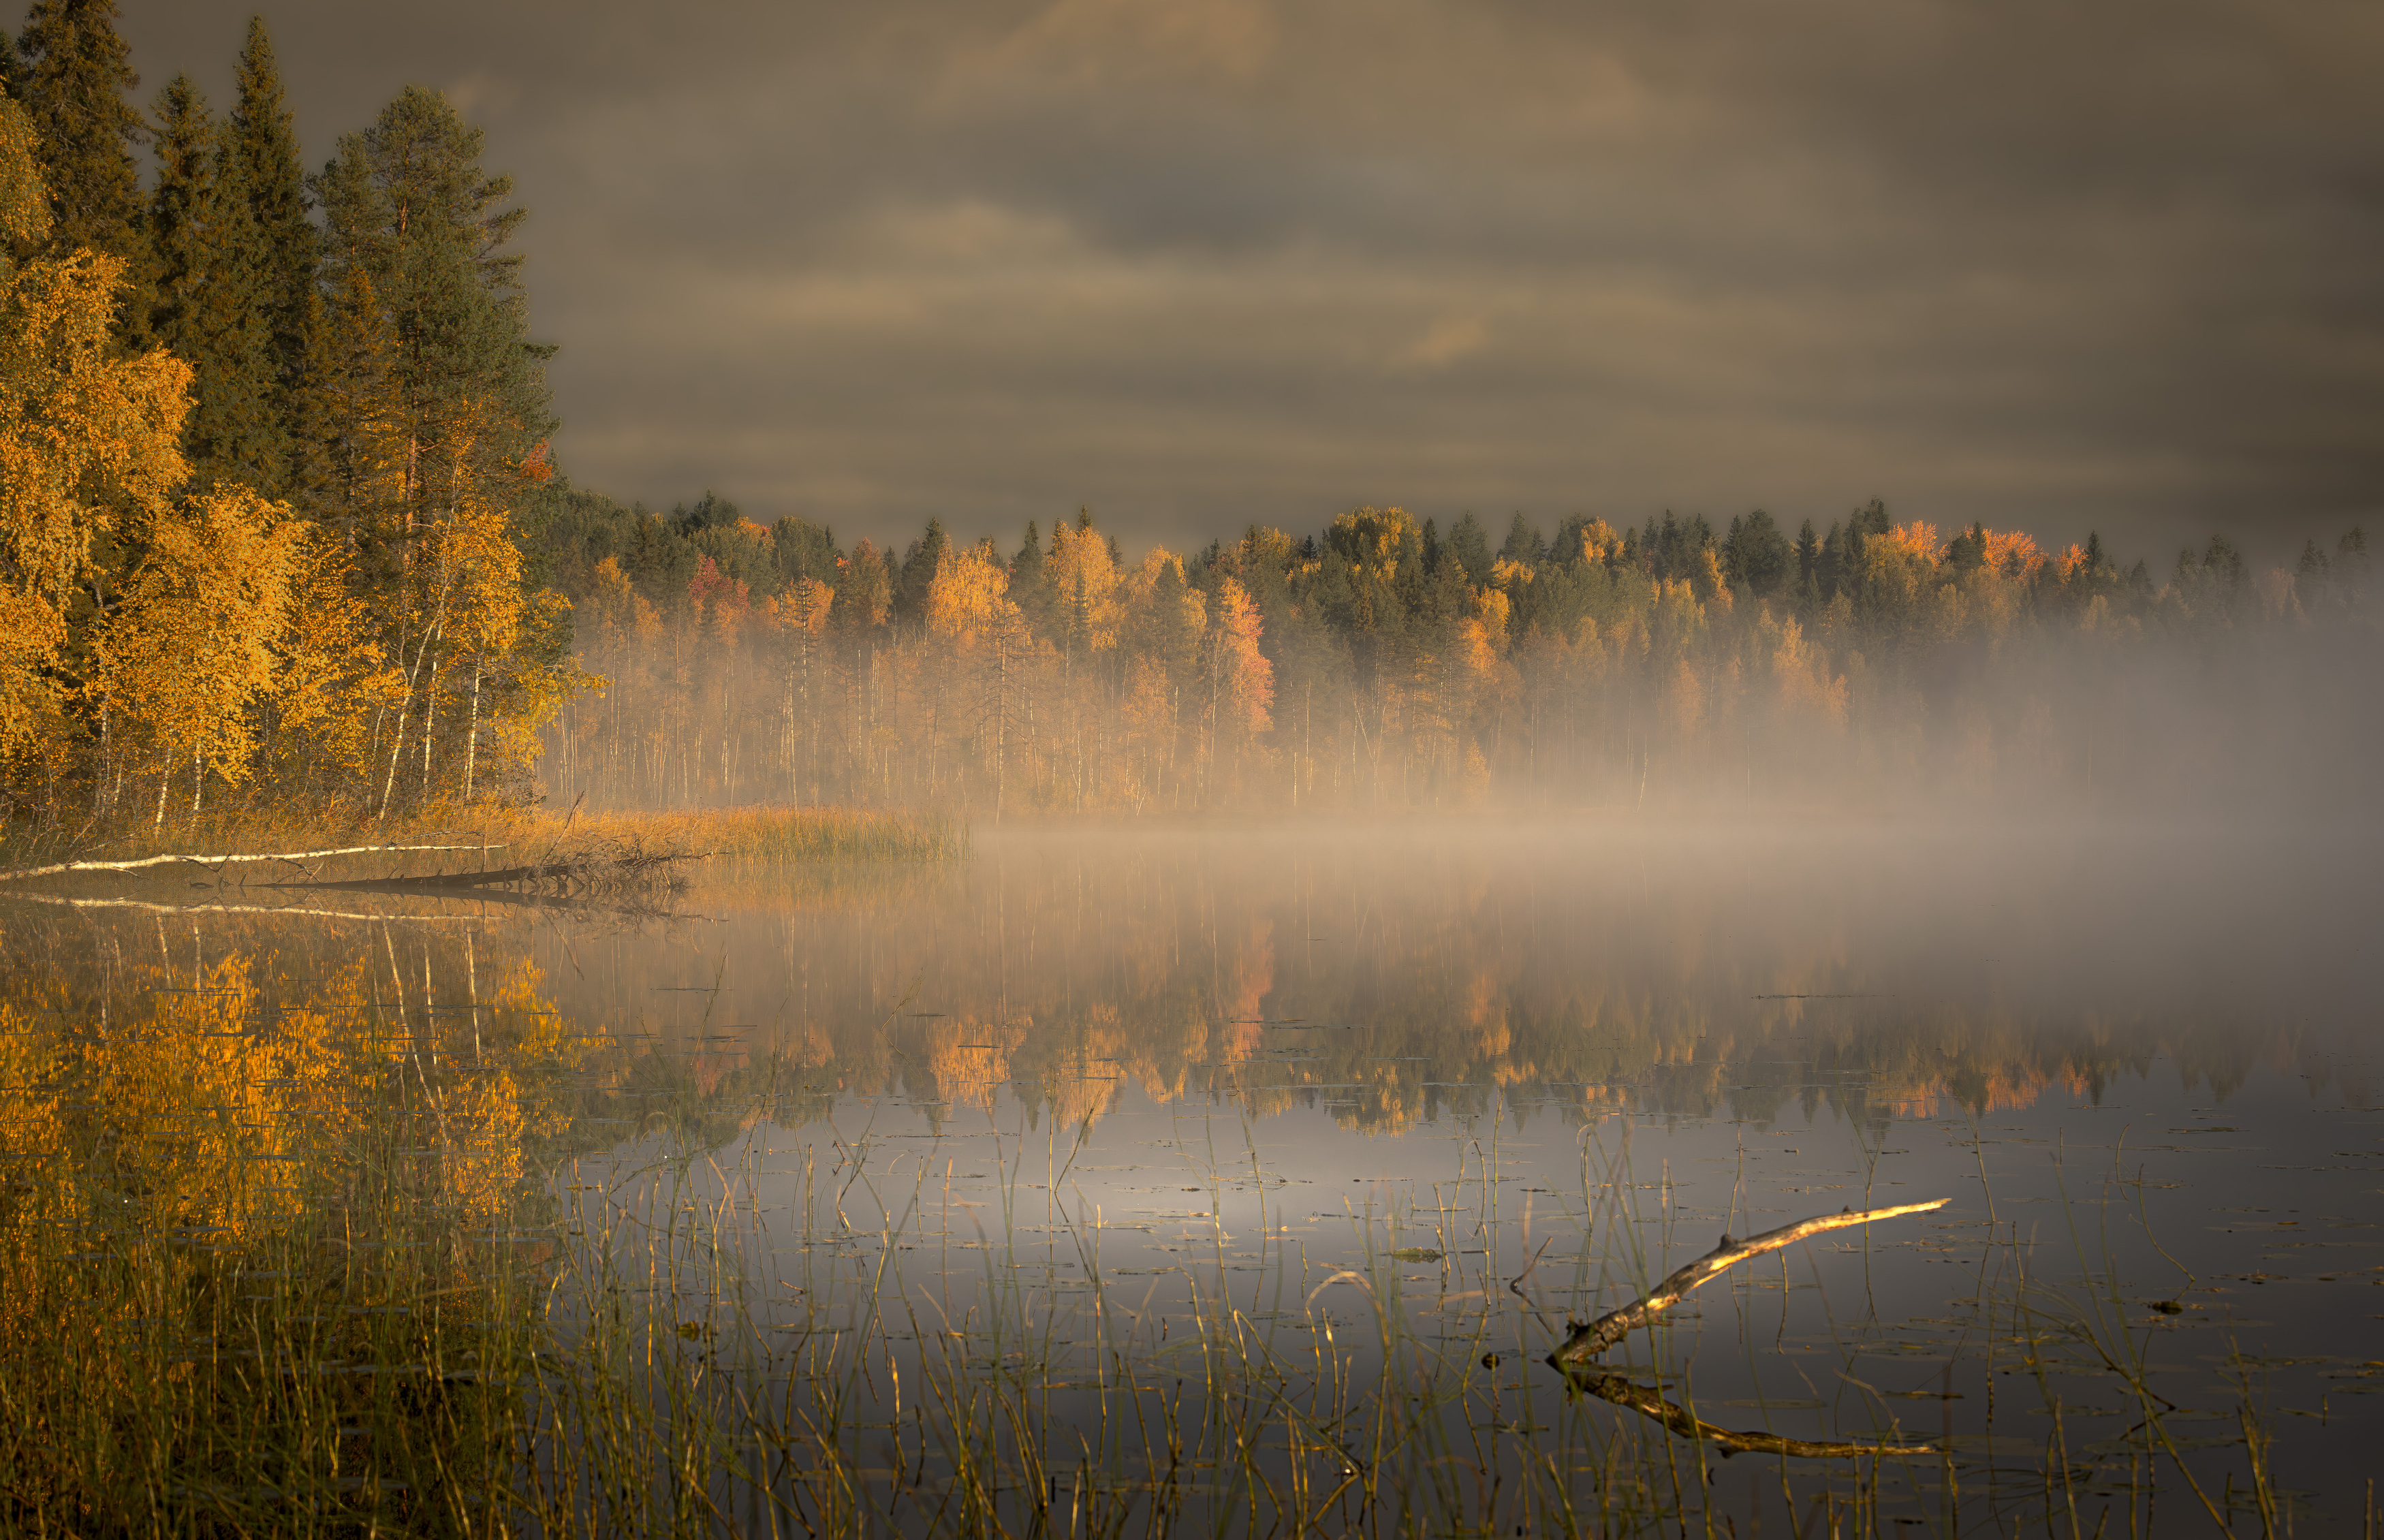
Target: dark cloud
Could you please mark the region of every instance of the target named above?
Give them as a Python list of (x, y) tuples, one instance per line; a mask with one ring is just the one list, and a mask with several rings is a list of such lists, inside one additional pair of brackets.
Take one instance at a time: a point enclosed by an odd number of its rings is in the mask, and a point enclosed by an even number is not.
[[(582, 482), (659, 503), (714, 487), (764, 515), (801, 509), (851, 534), (904, 535), (932, 512), (970, 534), (1094, 504), (1128, 540), (1200, 541), (1256, 518), (1305, 528), (1355, 502), (1640, 518), (1665, 508), (1828, 519), (1871, 495), (1945, 527), (1978, 516), (2066, 541), (2098, 525), (2119, 549), (2162, 553), (2223, 527), (2270, 556), (2377, 511), (2384, 463), (2384, 14), (2366, 5), (1883, 0), (1732, 6), (1113, 0), (836, 6), (419, 0), (408, 6), (265, 5), (314, 157), (408, 81), (443, 88), (489, 134), (489, 164), (518, 178), (537, 327), (553, 341), (564, 462)], [(187, 67), (222, 101), (249, 4), (126, 0), (124, 25), (150, 88)]]

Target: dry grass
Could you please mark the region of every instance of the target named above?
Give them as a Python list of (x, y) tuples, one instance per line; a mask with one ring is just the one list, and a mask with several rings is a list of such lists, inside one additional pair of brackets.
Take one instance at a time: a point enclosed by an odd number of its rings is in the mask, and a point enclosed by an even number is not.
[(842, 808), (764, 806), (673, 813), (582, 814), (559, 819), (543, 813), (528, 821), (524, 833), (532, 840), (551, 829), (565, 850), (577, 841), (665, 850), (690, 854), (811, 862), (947, 862), (967, 855), (968, 832), (941, 814)]

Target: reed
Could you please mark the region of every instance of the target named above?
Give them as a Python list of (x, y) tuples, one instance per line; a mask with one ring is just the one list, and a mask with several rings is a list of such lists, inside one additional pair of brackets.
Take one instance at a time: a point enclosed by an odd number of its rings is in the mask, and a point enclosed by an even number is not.
[[(1496, 1117), (1456, 1140), (1438, 1182), (1347, 1187), (1320, 1230), (1317, 1188), (1265, 1161), (1246, 1105), (1222, 1099), (1178, 1128), (1175, 1219), (1166, 1241), (1090, 1204), (1080, 1185), (1088, 1129), (1020, 1112), (933, 1137), (879, 1127), (875, 1111), (780, 1095), (796, 1066), (751, 1066), (742, 1106), (697, 1090), (689, 1063), (651, 1044), (573, 1045), (532, 998), (473, 1007), (469, 1020), (354, 995), (329, 1003), (269, 985), (190, 987), (133, 1022), (0, 1012), (10, 1111), (25, 1135), (6, 1156), (6, 1353), (0, 1357), (0, 1526), (25, 1533), (562, 1535), (1744, 1534), (1769, 1503), (1797, 1534), (2148, 1533), (2168, 1487), (2217, 1525), (2290, 1526), (2255, 1385), (2244, 1377), (2227, 1438), (2178, 1437), (2176, 1401), (2106, 1248), (2079, 1230), (2059, 1287), (2039, 1278), (2042, 1248), (2004, 1223), (1948, 1232), (1976, 1246), (1974, 1314), (1926, 1345), (1930, 1365), (1981, 1352), (1993, 1398), (1980, 1423), (1921, 1452), (1893, 1448), (1914, 1405), (1872, 1365), (1912, 1347), (1824, 1277), (1791, 1305), (1787, 1269), (1737, 1268), (1627, 1340), (1635, 1361), (1608, 1366), (1680, 1418), (1549, 1369), (1566, 1308), (1647, 1298), (1687, 1248), (1669, 1170), (1642, 1168), (1623, 1118), (1583, 1125), (1578, 1191), (1538, 1190), (1523, 1214)], [(139, 1041), (230, 1067), (215, 1090), (140, 1121), (101, 1116), (108, 1060)], [(1704, 1430), (1760, 1418), (1784, 1432), (1867, 1440), (1856, 1458), (1739, 1457)], [(1705, 1408), (1712, 1334), (1738, 1343), (1765, 1409)], [(530, 1161), (494, 1186), (470, 1165), (502, 1147)], [(1842, 1232), (1845, 1268), (1900, 1261)], [(2116, 1399), (2137, 1426), (2082, 1436)], [(2112, 1188), (2074, 1207), (2125, 1215), (2126, 1194)], [(268, 1054), (313, 1043), (315, 1074)]]

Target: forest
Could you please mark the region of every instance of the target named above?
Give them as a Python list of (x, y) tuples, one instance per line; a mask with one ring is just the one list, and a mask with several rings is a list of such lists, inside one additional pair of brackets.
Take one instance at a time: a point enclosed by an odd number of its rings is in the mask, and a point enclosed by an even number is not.
[(1718, 526), (1701, 514), (1419, 521), (1398, 508), (1353, 508), (1310, 534), (1257, 527), (1193, 553), (1128, 552), (1084, 508), (970, 544), (934, 521), (898, 553), (793, 513), (757, 520), (712, 492), (662, 514), (572, 485), (556, 468), (544, 344), (530, 338), (513, 184), (481, 167), (481, 138), (438, 93), (410, 87), (308, 172), (261, 19), (240, 47), (236, 99), (218, 116), (183, 75), (136, 108), (137, 79), (107, 0), (39, 0), (6, 45), (0, 119), (0, 810), (11, 828), (63, 833), (158, 826), (213, 808), (384, 821), (487, 801), (619, 809), (779, 803), (942, 806), (977, 819), (1254, 809), (1666, 808), (1977, 801), (2083, 807), (2218, 797), (2312, 807), (2343, 796), (2377, 730), (2353, 676), (2378, 651), (2363, 530), (2261, 574), (2221, 535), (2155, 567), (2087, 543), (2052, 551), (2018, 530), (1900, 521), (1875, 497), (1820, 529), (1752, 510)]
[(567, 605), (533, 571), (528, 496), (549, 474), (545, 348), (528, 341), (510, 181), (479, 168), (479, 137), (439, 93), (410, 88), (308, 173), (265, 25), (253, 20), (238, 55), (237, 99), (220, 115), (179, 74), (140, 111), (130, 95), (139, 84), (108, 0), (38, 0), (14, 39), (0, 38), (6, 99), (0, 107), (0, 810), (14, 831), (150, 827), (221, 804), (373, 817), (490, 796), (526, 797), (539, 727), (574, 687)]

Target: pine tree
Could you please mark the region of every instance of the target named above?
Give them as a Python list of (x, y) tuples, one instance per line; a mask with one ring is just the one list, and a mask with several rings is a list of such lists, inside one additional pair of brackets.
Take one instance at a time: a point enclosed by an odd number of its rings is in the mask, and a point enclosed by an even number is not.
[[(310, 436), (303, 399), (314, 329), (321, 313), (317, 277), (321, 238), (310, 218), (292, 116), (287, 108), (264, 19), (253, 17), (237, 68), (238, 99), (230, 118), (232, 155), (246, 193), (259, 251), (258, 302), (269, 318), (276, 382), (275, 406), (284, 438), (297, 441)], [(267, 491), (304, 492), (295, 474), (285, 488)]]
[(0, 30), (0, 94), (21, 102), (27, 79), (23, 57), (17, 45), (5, 30)]
[(38, 133), (53, 208), (52, 249), (62, 253), (83, 247), (122, 258), (128, 266), (118, 329), (125, 342), (145, 342), (149, 284), (148, 252), (139, 227), (142, 199), (132, 147), (146, 135), (141, 118), (124, 96), (140, 80), (129, 64), (129, 50), (115, 30), (116, 0), (34, 0), (18, 43), (27, 68), (10, 90), (25, 104)]
[(157, 98), (156, 144), (160, 170), (147, 218), (155, 285), (150, 324), (152, 336), (193, 367), (195, 407), (185, 428), (185, 453), (199, 486), (238, 482), (278, 496), (289, 478), (289, 443), (279, 405), (279, 391), (259, 240), (239, 159), (228, 136), (210, 118), (205, 101), (187, 76), (178, 76)]

